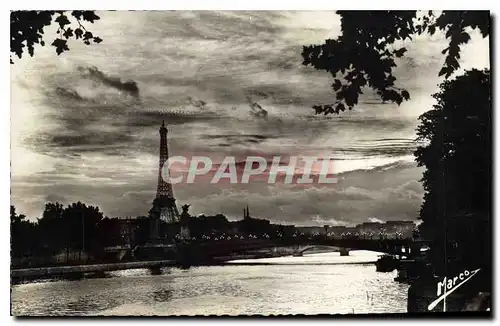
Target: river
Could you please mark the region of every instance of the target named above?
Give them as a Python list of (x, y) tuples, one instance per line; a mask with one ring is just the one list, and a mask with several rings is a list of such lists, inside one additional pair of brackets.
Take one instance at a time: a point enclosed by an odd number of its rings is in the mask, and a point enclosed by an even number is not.
[(164, 268), (161, 275), (153, 275), (147, 270), (132, 270), (112, 272), (106, 278), (92, 278), (73, 281), (43, 281), (14, 285), (11, 292), (12, 315), (46, 316), (63, 315), (222, 315), (318, 314), (406, 313), (408, 285), (394, 282), (395, 273), (377, 273), (373, 262), (377, 257), (377, 253), (366, 251), (351, 251), (350, 256), (342, 257), (337, 253), (323, 253), (307, 255), (300, 257), (285, 257), (237, 261), (230, 265), (197, 267), (186, 270), (174, 268)]

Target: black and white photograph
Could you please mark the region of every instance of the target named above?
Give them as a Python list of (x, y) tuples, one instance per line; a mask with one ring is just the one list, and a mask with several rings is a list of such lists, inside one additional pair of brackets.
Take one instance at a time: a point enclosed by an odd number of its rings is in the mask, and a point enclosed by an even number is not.
[(10, 10), (10, 155), (10, 204), (10, 315), (16, 317), (163, 316), (321, 316), (329, 318), (376, 316), (447, 316), (492, 317), (493, 275), (493, 202), (492, 12), (483, 10), (374, 10)]

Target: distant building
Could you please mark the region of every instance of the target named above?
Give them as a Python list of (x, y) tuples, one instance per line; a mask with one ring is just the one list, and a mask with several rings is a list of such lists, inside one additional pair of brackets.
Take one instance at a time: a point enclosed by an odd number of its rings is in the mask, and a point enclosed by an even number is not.
[(100, 221), (100, 225), (99, 226), (101, 231), (105, 236), (103, 240), (103, 245), (107, 247), (127, 245), (133, 244), (136, 240), (137, 235), (137, 231), (139, 228), (141, 220), (136, 218), (108, 218), (106, 217)]
[(291, 237), (294, 233), (296, 229), (294, 225), (284, 225), (280, 227), (283, 233), (283, 236), (287, 237)]
[[(329, 238), (338, 239), (354, 238), (359, 236), (358, 235), (357, 228), (355, 227), (341, 226), (332, 226), (328, 228), (327, 234)], [(324, 234), (324, 229), (323, 227), (323, 233), (321, 234)]]
[(400, 237), (407, 238), (411, 238), (413, 235), (413, 231), (416, 226), (416, 224), (412, 221), (387, 221), (384, 226), (385, 228), (385, 232), (390, 236), (395, 237), (399, 235)]
[(323, 235), (325, 234), (325, 228), (322, 226), (306, 226), (302, 227), (298, 226), (296, 228), (298, 232), (306, 236)]
[(375, 239), (379, 238), (379, 235), (383, 227), (383, 224), (379, 222), (364, 222), (364, 223), (357, 225), (356, 228), (361, 238), (366, 238)]
[(346, 231), (346, 226), (330, 226), (328, 229), (328, 233), (329, 237), (338, 238), (340, 238), (342, 233), (345, 233)]
[(344, 231), (343, 232), (344, 235), (353, 235), (357, 233), (358, 233), (358, 231), (356, 227), (345, 227)]
[(247, 204), (246, 209), (244, 207), (244, 213), (243, 218), (246, 219), (250, 219), (251, 217), (250, 218), (249, 208)]
[(243, 220), (232, 222), (234, 225), (233, 229), (239, 233), (256, 236), (262, 236), (271, 232), (271, 224), (269, 220), (264, 219), (260, 219), (251, 217), (248, 205), (244, 211)]
[(128, 218), (124, 219), (117, 219), (118, 223), (119, 233), (120, 237), (120, 241), (119, 242), (126, 245), (132, 245), (135, 241), (136, 232), (138, 228), (138, 219), (136, 218)]

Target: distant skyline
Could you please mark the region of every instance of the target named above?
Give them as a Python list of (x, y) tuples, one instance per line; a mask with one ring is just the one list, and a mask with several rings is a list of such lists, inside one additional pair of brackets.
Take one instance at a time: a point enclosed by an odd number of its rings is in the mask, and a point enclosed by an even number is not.
[[(368, 90), (353, 111), (329, 116), (315, 116), (311, 105), (330, 102), (334, 96), (329, 75), (301, 65), (302, 45), (321, 44), (325, 38), (335, 38), (340, 30), (339, 16), (332, 12), (286, 12), (276, 11), (246, 12), (97, 12), (101, 19), (88, 27), (104, 40), (101, 44), (88, 46), (75, 42), (69, 42), (70, 51), (57, 56), (53, 47), (38, 47), (33, 58), (27, 56), (11, 65), (11, 128), (12, 204), (31, 219), (40, 218), (46, 201), (58, 201), (66, 205), (76, 201), (99, 206), (106, 216), (146, 216), (156, 193), (159, 144), (158, 130), (164, 118), (169, 127), (169, 155), (243, 156), (257, 153), (273, 155), (315, 155), (333, 158), (341, 182), (333, 185), (305, 188), (282, 184), (214, 185), (206, 183), (174, 186), (178, 206), (189, 203), (191, 214), (223, 214), (232, 219), (243, 217), (243, 207), (249, 204), (251, 215), (276, 222), (304, 225), (333, 225), (356, 224), (372, 220), (416, 220), (424, 191), (419, 181), (423, 169), (416, 166), (412, 155), (418, 116), (432, 107), (432, 96), (441, 80), (437, 74), (445, 58), (440, 53), (446, 47), (443, 35), (421, 36), (412, 42), (405, 42), (408, 56), (399, 62), (395, 72), (399, 84), (409, 90), (412, 99), (400, 105), (383, 103)], [(464, 69), (489, 67), (489, 41), (474, 31), (471, 42), (462, 48), (459, 75)], [(51, 25), (44, 37), (55, 38), (55, 27)]]

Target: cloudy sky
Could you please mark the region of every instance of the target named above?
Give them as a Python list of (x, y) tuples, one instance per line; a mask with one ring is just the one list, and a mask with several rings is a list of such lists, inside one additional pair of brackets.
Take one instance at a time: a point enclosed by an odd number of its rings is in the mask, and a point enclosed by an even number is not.
[[(383, 104), (368, 90), (353, 111), (331, 116), (315, 116), (311, 106), (320, 103), (329, 103), (334, 95), (329, 86), (332, 82), (327, 74), (301, 65), (302, 45), (318, 44), (340, 32), (340, 18), (333, 12), (100, 12), (101, 20), (87, 27), (104, 40), (102, 44), (87, 46), (75, 41), (69, 43), (70, 51), (57, 56), (53, 47), (36, 48), (35, 58), (26, 57), (11, 64), (11, 198), (18, 211), (33, 219), (41, 216), (45, 201), (58, 201), (66, 205), (78, 200), (99, 206), (107, 216), (130, 216), (145, 215), (151, 206), (156, 190), (159, 143), (158, 129), (163, 118), (169, 127), (169, 148), (171, 155), (203, 155), (220, 158), (226, 155), (241, 157), (254, 154), (277, 155), (310, 155), (332, 157), (339, 183), (305, 188), (295, 185), (253, 183), (246, 185), (216, 185), (205, 182), (173, 187), (178, 204), (191, 203), (191, 212), (210, 214), (221, 212), (232, 219), (241, 218), (244, 205), (250, 205), (251, 215), (279, 222), (302, 224), (349, 224), (372, 220), (416, 219), (423, 193), (420, 183), (422, 169), (416, 166), (412, 155), (418, 116), (433, 105), (430, 95), (435, 92), (440, 81), (437, 76), (444, 59), (440, 52), (446, 47), (443, 35), (420, 37), (406, 44), (408, 56), (399, 62), (395, 72), (399, 83), (410, 91), (411, 100), (401, 105)], [(472, 32), (472, 41), (462, 49), (461, 64), (464, 69), (489, 67), (488, 40)], [(45, 35), (56, 36), (50, 28)]]

